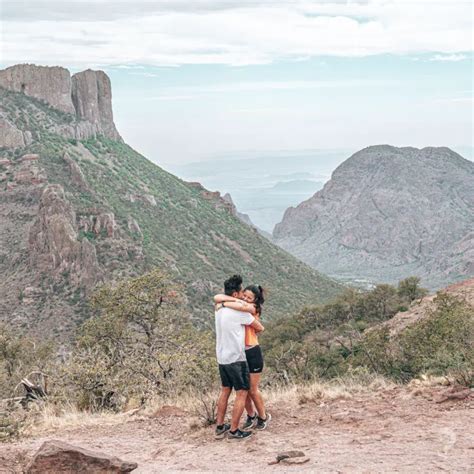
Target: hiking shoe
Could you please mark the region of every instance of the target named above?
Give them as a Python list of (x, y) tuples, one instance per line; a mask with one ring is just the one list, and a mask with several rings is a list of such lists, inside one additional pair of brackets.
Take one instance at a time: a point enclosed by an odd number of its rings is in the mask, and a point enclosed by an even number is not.
[(254, 428), (257, 422), (257, 415), (256, 413), (253, 417), (248, 415), (247, 416), (246, 420), (242, 427), (244, 429), (242, 430), (250, 429)]
[(218, 439), (224, 438), (226, 433), (230, 430), (230, 424), (223, 424), (223, 425), (216, 427), (215, 434), (215, 438)]
[(261, 419), (263, 418), (258, 417), (257, 423), (255, 427), (256, 430), (265, 430), (267, 427), (271, 419), (271, 416), (268, 412), (266, 415), (266, 419)]
[(243, 431), (239, 429), (238, 429), (234, 432), (228, 431), (228, 436), (227, 434), (228, 439), (232, 439), (239, 440), (247, 439), (252, 436), (252, 432), (250, 431)]

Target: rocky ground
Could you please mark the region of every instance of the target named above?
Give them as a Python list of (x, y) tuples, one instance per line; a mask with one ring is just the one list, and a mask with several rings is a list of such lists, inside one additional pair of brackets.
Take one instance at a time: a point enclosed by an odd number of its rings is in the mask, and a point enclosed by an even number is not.
[[(133, 415), (129, 420), (118, 425), (67, 428), (0, 446), (0, 472), (20, 473), (44, 440), (56, 439), (138, 463), (137, 473), (182, 471), (272, 472), (276, 471), (341, 472), (474, 472), (474, 400), (473, 391), (445, 387), (425, 388), (395, 386), (369, 393), (337, 398), (329, 401), (293, 394), (288, 401), (283, 397), (269, 404), (274, 419), (268, 431), (256, 433), (252, 438), (243, 442), (213, 439), (213, 427), (200, 428), (186, 412), (174, 407), (163, 407), (151, 417)], [(302, 450), (309, 461), (299, 465), (271, 464), (279, 453), (288, 450)]]

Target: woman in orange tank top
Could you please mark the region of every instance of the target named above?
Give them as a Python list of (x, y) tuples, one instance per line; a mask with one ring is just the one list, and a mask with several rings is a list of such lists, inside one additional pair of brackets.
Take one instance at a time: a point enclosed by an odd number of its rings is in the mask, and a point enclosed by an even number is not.
[[(242, 429), (249, 429), (254, 428), (260, 430), (265, 429), (270, 419), (270, 415), (266, 413), (265, 407), (259, 387), (260, 379), (264, 364), (263, 355), (259, 343), (257, 334), (254, 328), (247, 326), (245, 328), (245, 351), (249, 368), (250, 382), (250, 388), (246, 403), (247, 418)], [(242, 299), (235, 298), (225, 295), (220, 294), (215, 296), (214, 300), (217, 305), (224, 303), (226, 307), (240, 311), (249, 312), (255, 316), (255, 318), (260, 319), (262, 311), (262, 306), (264, 302), (264, 289), (258, 285), (250, 285), (245, 288), (242, 295)]]

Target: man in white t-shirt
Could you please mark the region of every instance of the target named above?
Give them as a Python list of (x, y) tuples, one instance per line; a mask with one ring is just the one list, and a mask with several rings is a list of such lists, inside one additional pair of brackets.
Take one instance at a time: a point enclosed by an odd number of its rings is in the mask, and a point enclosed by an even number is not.
[[(239, 426), (240, 419), (244, 410), (249, 387), (249, 373), (245, 351), (245, 325), (251, 325), (260, 333), (263, 329), (262, 324), (249, 313), (234, 310), (223, 305), (215, 314), (216, 338), (216, 352), (222, 386), (217, 406), (217, 419), (216, 438), (224, 437), (227, 432), (230, 439), (244, 439), (251, 436), (252, 431), (240, 431)], [(225, 294), (237, 298), (242, 298), (242, 279), (239, 275), (235, 275), (224, 282)], [(229, 398), (233, 388), (237, 392), (232, 414), (231, 424), (224, 424), (224, 420)]]

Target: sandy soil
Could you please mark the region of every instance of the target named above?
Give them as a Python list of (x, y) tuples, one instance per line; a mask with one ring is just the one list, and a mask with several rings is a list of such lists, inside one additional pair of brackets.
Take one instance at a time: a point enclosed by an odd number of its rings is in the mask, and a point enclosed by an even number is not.
[[(323, 403), (319, 400), (298, 404), (297, 400), (273, 402), (269, 407), (274, 419), (268, 431), (256, 433), (251, 439), (245, 441), (213, 440), (213, 427), (205, 428), (194, 427), (188, 415), (178, 409), (164, 408), (153, 417), (130, 420), (119, 425), (68, 429), (0, 446), (0, 472), (19, 473), (35, 451), (46, 439), (58, 439), (90, 449), (104, 452), (138, 464), (137, 473), (173, 472), (182, 470), (216, 472), (288, 472), (292, 471), (360, 473), (379, 472), (411, 472), (424, 473), (442, 471), (461, 473), (474, 473), (474, 399), (473, 394), (462, 400), (449, 400), (439, 403), (448, 389), (441, 387), (424, 390), (396, 387), (377, 392)], [(306, 464), (295, 466), (269, 465), (279, 452), (292, 449), (302, 450), (310, 459)]]

